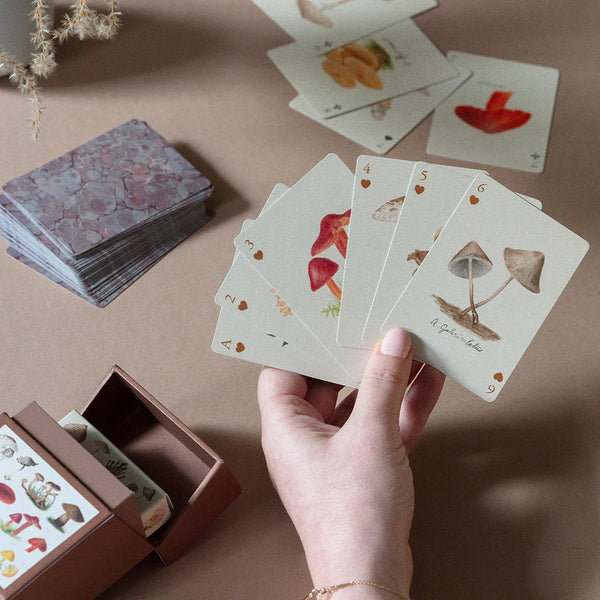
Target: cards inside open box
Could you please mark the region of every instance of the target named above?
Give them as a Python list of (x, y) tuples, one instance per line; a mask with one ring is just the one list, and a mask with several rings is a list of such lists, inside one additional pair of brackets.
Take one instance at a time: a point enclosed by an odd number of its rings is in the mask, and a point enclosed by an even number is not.
[(61, 597), (67, 581), (71, 595), (79, 599), (94, 598), (152, 551), (156, 551), (166, 565), (173, 562), (195, 541), (203, 528), (217, 517), (240, 492), (239, 485), (220, 457), (163, 406), (120, 369), (115, 366), (79, 415), (73, 412), (64, 419), (66, 431), (36, 404), (31, 404), (11, 419), (4, 413), (0, 418), (0, 599), (17, 598)]

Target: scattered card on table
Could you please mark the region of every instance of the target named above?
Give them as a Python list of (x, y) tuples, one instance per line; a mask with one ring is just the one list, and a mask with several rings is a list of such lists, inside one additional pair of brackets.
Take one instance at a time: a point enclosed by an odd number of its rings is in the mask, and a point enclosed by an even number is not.
[(395, 326), (405, 327), (413, 337), (416, 358), (430, 364), (487, 401), (493, 401), (506, 382), (587, 251), (587, 242), (488, 176), (481, 175), (475, 178), (423, 263), (383, 324), (382, 331)]
[(366, 2), (362, 0), (253, 0), (253, 2), (290, 35), (306, 50), (314, 54), (320, 54), (346, 43), (351, 42), (366, 35), (435, 7), (437, 4), (436, 0), (379, 0)]
[(450, 94), (470, 77), (470, 72), (459, 67), (460, 74), (447, 80), (392, 98), (388, 98), (370, 106), (364, 107), (338, 116), (325, 119), (320, 117), (300, 94), (289, 103), (291, 108), (326, 127), (364, 146), (377, 154), (385, 154), (423, 120)]
[(435, 110), (427, 148), (429, 154), (536, 173), (542, 173), (544, 166), (559, 75), (556, 69), (457, 52), (450, 52), (447, 57), (455, 65), (471, 70), (474, 75)]
[(455, 77), (459, 74), (459, 70), (449, 62), (418, 27), (409, 19), (360, 40), (331, 51), (324, 56), (316, 57), (308, 53), (295, 43), (268, 51), (269, 56), (287, 79), (305, 99), (319, 116), (325, 118), (341, 114)]

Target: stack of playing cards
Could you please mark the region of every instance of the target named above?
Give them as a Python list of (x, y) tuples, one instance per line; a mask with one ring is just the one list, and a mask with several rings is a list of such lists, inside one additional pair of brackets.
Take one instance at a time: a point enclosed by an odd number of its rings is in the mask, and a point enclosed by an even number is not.
[(290, 189), (277, 184), (258, 219), (247, 222), (235, 242), (237, 252), (232, 266), (215, 298), (221, 309), (212, 347), (215, 352), (346, 385), (358, 386), (370, 351), (380, 337), (392, 327), (403, 327), (412, 334), (415, 358), (432, 365), (485, 400), (494, 401), (588, 249), (589, 244), (542, 212), (540, 201), (511, 192), (483, 171), (370, 156), (358, 157), (355, 176), (335, 154), (329, 154)]
[(534, 172), (543, 170), (559, 73), (555, 69), (456, 52), (444, 56), (409, 17), (437, 6), (435, 0), (339, 0), (335, 2), (320, 0), (253, 0), (257, 5), (297, 41), (270, 51), (269, 56), (299, 94), (290, 104), (293, 109), (379, 154), (386, 153), (428, 115), (437, 110), (427, 151), (432, 154)]
[(104, 307), (169, 251), (210, 219), (205, 202), (212, 192), (211, 182), (181, 156), (173, 146), (144, 122), (133, 119), (50, 162), (6, 184), (0, 197), (0, 223), (3, 236), (9, 245), (8, 254), (96, 306)]

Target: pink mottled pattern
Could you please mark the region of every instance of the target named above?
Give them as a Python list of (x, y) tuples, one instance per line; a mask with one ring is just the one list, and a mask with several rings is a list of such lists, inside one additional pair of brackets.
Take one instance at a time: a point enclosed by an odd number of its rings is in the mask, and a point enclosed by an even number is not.
[(144, 121), (133, 119), (42, 166), (9, 182), (3, 189), (7, 197), (32, 221), (33, 229), (40, 229), (73, 256), (79, 256), (140, 225), (154, 220), (199, 199), (197, 195), (208, 196), (212, 189), (209, 180), (184, 159), (171, 144), (156, 132)]

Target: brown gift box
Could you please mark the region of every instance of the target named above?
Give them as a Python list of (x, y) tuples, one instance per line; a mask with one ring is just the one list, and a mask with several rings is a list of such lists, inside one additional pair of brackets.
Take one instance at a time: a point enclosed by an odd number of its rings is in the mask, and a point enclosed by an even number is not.
[(0, 591), (0, 599), (37, 600), (41, 597), (58, 598), (67, 594), (80, 600), (96, 597), (154, 550), (166, 565), (172, 563), (197, 539), (201, 531), (219, 515), (241, 492), (241, 488), (228, 467), (219, 456), (161, 404), (118, 367), (114, 366), (80, 413), (104, 434), (169, 494), (174, 506), (173, 514), (167, 523), (146, 539), (133, 493), (107, 470), (34, 402), (10, 419), (4, 414), (3, 419), (61, 474), (88, 497), (100, 510), (100, 514), (85, 532), (73, 539), (66, 551), (52, 553), (12, 584)]

